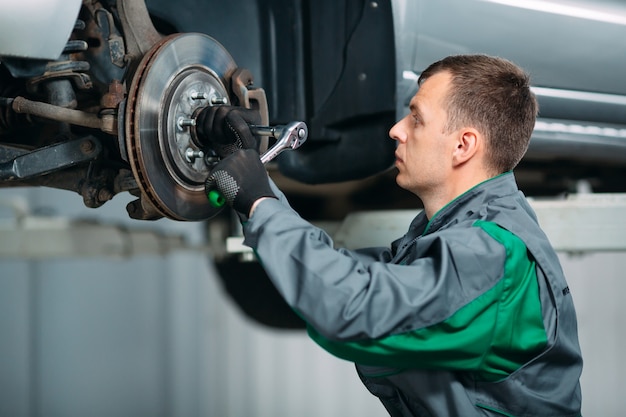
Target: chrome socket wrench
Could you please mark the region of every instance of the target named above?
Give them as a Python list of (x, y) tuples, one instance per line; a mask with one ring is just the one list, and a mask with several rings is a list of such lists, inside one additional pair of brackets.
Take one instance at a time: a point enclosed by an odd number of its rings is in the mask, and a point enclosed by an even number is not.
[[(308, 137), (308, 128), (304, 122), (296, 121), (286, 125), (268, 126), (263, 126), (251, 125), (250, 128), (253, 134), (260, 136), (265, 136), (272, 137), (277, 139), (276, 143), (260, 156), (260, 160), (265, 165), (285, 150), (294, 150), (298, 148), (305, 142)], [(225, 199), (218, 190), (210, 190), (207, 194), (210, 204), (214, 207), (222, 207), (225, 203)]]

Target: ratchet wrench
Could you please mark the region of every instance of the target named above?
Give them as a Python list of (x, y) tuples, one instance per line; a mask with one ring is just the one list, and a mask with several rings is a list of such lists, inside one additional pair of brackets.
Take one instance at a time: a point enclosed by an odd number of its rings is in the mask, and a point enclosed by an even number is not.
[[(306, 140), (308, 136), (308, 128), (304, 122), (295, 121), (286, 125), (268, 126), (263, 126), (251, 125), (250, 128), (253, 134), (260, 136), (265, 136), (272, 137), (277, 139), (276, 143), (260, 156), (260, 160), (264, 164), (268, 163), (285, 150), (294, 150), (300, 147)], [(225, 203), (225, 199), (218, 190), (210, 190), (207, 194), (210, 204), (214, 207), (222, 207)]]

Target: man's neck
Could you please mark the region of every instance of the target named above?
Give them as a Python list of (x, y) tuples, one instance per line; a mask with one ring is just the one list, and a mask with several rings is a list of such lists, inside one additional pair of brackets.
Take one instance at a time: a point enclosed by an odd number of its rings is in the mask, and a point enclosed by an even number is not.
[(419, 195), (422, 201), (427, 218), (430, 219), (442, 208), (462, 194), (479, 184), (494, 176), (483, 173), (478, 173), (475, 175), (460, 175), (454, 180), (447, 182), (448, 186), (444, 186), (424, 192)]

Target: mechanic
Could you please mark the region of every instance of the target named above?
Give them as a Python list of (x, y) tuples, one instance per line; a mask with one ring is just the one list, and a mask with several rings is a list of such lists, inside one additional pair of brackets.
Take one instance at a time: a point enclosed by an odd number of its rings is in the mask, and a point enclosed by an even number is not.
[(397, 142), (396, 163), (398, 185), (420, 197), (424, 208), (411, 223), (406, 234), (387, 247), (353, 250), (335, 249), (329, 235), (300, 218), (265, 172), (242, 109), (224, 107), (213, 111), (222, 115), (205, 119), (204, 128), (225, 144), (237, 141), (236, 152), (226, 151), (207, 179), (207, 188), (217, 188), (243, 219), (244, 243), (254, 249), (267, 274), (287, 303), (306, 321), (310, 337), (331, 354), (356, 363), (358, 375), (372, 394), (377, 395), (391, 416), (580, 416), (581, 396), (579, 381), (582, 365), (574, 306), (560, 263), (523, 193), (519, 191), (512, 171), (526, 152), (539, 108), (525, 72), (508, 60), (484, 55), (458, 55), (442, 59), (423, 71), (418, 81), (419, 89), (410, 102), (410, 113), (390, 129), (390, 137)]

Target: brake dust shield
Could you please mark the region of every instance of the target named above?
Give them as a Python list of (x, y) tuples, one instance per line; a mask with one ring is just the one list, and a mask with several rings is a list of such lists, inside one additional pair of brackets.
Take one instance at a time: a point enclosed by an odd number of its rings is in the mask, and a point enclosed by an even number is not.
[(196, 221), (208, 219), (218, 214), (221, 209), (212, 207), (205, 194), (204, 182), (210, 171), (210, 155), (206, 155), (190, 134), (190, 124), (194, 110), (212, 105), (230, 103), (227, 87), (231, 76), (237, 67), (229, 53), (214, 39), (204, 34), (187, 33), (172, 35), (161, 40), (142, 59), (133, 78), (129, 91), (125, 115), (125, 143), (130, 165), (144, 199), (161, 215), (175, 220)]

